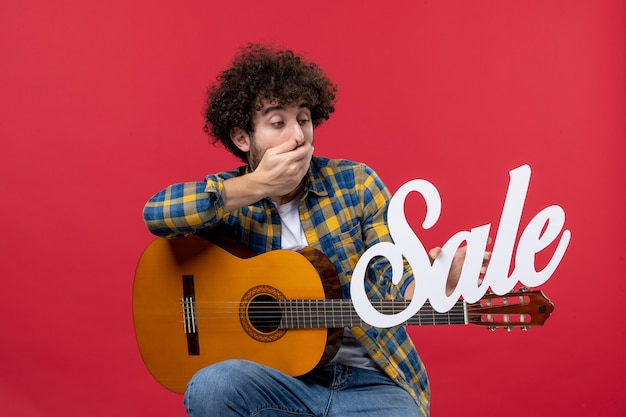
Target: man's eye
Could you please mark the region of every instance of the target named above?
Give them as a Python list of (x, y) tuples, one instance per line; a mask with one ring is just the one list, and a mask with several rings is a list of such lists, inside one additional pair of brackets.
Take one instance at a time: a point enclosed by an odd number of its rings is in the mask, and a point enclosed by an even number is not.
[(283, 121), (276, 121), (278, 122), (273, 122), (270, 124), (274, 127), (281, 127), (285, 124), (284, 123)]
[(308, 119), (299, 119), (298, 121), (302, 126), (306, 125), (311, 121)]

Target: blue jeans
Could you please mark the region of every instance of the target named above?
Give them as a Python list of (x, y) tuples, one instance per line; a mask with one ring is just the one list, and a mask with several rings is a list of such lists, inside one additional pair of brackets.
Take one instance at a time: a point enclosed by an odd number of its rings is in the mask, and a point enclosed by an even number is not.
[(297, 416), (320, 417), (346, 417), (350, 416), (369, 417), (425, 417), (410, 394), (387, 377), (384, 373), (336, 364), (314, 371), (302, 377), (291, 377), (273, 369), (252, 362), (241, 360), (229, 360), (202, 369), (195, 374), (188, 384), (183, 403), (190, 417), (225, 417), (229, 416), (262, 417)]

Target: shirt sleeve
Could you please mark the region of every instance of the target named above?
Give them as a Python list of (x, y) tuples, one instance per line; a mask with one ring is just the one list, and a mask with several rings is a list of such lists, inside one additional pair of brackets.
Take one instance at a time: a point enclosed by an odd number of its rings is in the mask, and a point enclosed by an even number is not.
[(143, 215), (144, 221), (149, 231), (157, 236), (171, 238), (183, 236), (195, 233), (201, 229), (214, 227), (224, 215), (223, 188), (223, 179), (215, 175), (209, 175), (205, 182), (187, 182), (170, 185), (153, 196), (144, 206)]

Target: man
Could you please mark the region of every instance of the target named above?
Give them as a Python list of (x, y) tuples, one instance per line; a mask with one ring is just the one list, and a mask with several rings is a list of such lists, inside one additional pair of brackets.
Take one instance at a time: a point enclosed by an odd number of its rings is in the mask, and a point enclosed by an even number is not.
[[(375, 172), (363, 164), (314, 156), (314, 129), (334, 112), (335, 86), (318, 66), (290, 52), (249, 44), (236, 58), (231, 67), (223, 72), (208, 93), (205, 130), (246, 164), (240, 169), (208, 175), (204, 182), (175, 184), (156, 194), (145, 206), (144, 219), (151, 233), (165, 237), (217, 233), (235, 238), (257, 253), (278, 249), (299, 249), (310, 245), (322, 251), (332, 262), (341, 280), (343, 297), (349, 299), (351, 274), (361, 254), (369, 247), (381, 241), (391, 241), (386, 221), (386, 211), (391, 194)], [(258, 364), (239, 360), (226, 361), (202, 369), (189, 381), (185, 395), (185, 405), (189, 416), (371, 416), (400, 417), (429, 415), (429, 384), (425, 368), (403, 326), (387, 329), (353, 327), (345, 330), (342, 345), (334, 359), (327, 366), (295, 378)], [(370, 299), (393, 299), (410, 298), (413, 275), (407, 267), (399, 285), (392, 284), (390, 266), (381, 258), (370, 265), (366, 284)], [(461, 250), (457, 255), (448, 284), (453, 288), (457, 281), (464, 254)], [(433, 257), (439, 253), (438, 248), (430, 252)]]

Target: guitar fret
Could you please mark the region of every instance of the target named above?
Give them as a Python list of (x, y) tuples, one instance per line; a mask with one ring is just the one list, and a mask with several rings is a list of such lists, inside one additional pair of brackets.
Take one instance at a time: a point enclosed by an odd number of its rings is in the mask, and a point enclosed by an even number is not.
[(279, 305), (281, 313), (281, 319), (279, 324), (279, 328), (282, 329), (288, 328), (288, 322), (287, 305), (286, 300), (278, 300)]
[(294, 327), (293, 304), (292, 302), (289, 302), (289, 318), (290, 322), (289, 324), (289, 328), (293, 328)]
[(286, 317), (285, 313), (284, 304), (284, 300), (277, 300), (278, 306), (279, 306), (280, 316), (280, 320), (278, 324), (278, 329), (284, 329)]
[(433, 309), (429, 311), (431, 315), (432, 323), (434, 325), (436, 324), (435, 317), (435, 310)]
[[(343, 314), (342, 310), (343, 306), (342, 305), (341, 300), (334, 300), (334, 304), (336, 308), (334, 311), (333, 316), (333, 327), (336, 328), (341, 327), (344, 325), (343, 320)], [(337, 323), (336, 319), (338, 319), (340, 323)]]
[(326, 328), (325, 322), (326, 318), (326, 308), (324, 300), (319, 300), (315, 299), (314, 302), (314, 308), (313, 317), (315, 320), (315, 328)]
[(350, 301), (349, 304), (351, 318), (353, 318), (354, 319), (356, 324), (352, 324), (353, 326), (358, 325), (362, 325), (363, 322), (360, 317), (357, 313), (352, 303)]
[(350, 327), (353, 327), (354, 325), (353, 319), (354, 319), (353, 311), (351, 307), (353, 306), (349, 305), (348, 308), (348, 314), (350, 325)]
[(469, 322), (468, 312), (467, 307), (467, 303), (464, 301), (462, 302), (463, 306), (463, 324), (468, 324)]
[(287, 309), (286, 315), (287, 313), (287, 320), (288, 324), (287, 328), (293, 328), (294, 324), (293, 311), (293, 303), (287, 299), (286, 303)]
[(294, 307), (295, 305), (294, 314), (294, 320), (295, 318), (294, 327), (296, 328), (300, 328), (300, 305), (299, 300), (295, 300)]
[(302, 304), (301, 302), (302, 307), (301, 311), (302, 317), (302, 328), (311, 328), (310, 305), (310, 300), (302, 300)]

